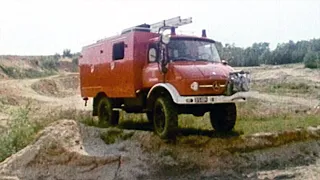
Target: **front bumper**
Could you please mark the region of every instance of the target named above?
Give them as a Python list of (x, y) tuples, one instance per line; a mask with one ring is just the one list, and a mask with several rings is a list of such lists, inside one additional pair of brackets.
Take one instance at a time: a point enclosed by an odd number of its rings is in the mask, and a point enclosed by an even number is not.
[(238, 92), (230, 96), (221, 95), (217, 96), (178, 96), (176, 99), (176, 103), (179, 104), (211, 104), (226, 103), (245, 102), (246, 102), (250, 92)]
[[(248, 97), (250, 93), (250, 74), (251, 73), (240, 70), (242, 71), (236, 71), (232, 72), (229, 74), (229, 78), (224, 95), (204, 96), (183, 96), (177, 95), (176, 99), (175, 97), (175, 102), (178, 104), (210, 104), (225, 103), (246, 102)], [(212, 85), (212, 87), (216, 87), (214, 86)]]

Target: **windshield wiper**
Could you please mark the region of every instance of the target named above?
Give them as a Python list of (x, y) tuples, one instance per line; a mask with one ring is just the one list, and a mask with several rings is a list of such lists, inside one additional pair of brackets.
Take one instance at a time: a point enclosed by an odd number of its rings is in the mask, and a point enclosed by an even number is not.
[(195, 61), (209, 61), (211, 60), (205, 59), (198, 59)]
[(174, 61), (181, 61), (190, 60), (194, 61), (194, 59), (190, 58), (182, 57), (180, 57), (178, 58), (171, 59)]

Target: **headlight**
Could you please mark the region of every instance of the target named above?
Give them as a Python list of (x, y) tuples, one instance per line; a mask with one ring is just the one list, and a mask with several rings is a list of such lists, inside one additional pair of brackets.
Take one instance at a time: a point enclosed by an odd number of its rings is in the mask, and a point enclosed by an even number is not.
[(197, 91), (199, 88), (199, 84), (197, 82), (193, 82), (190, 86), (191, 89), (195, 91)]

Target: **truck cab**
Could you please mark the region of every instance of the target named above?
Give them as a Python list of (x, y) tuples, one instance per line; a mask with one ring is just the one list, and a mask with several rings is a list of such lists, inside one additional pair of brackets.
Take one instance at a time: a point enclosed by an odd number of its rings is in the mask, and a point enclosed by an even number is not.
[[(206, 31), (202, 30), (202, 36), (177, 35), (175, 31), (177, 27), (192, 23), (192, 18), (184, 19), (177, 17), (150, 25), (144, 24), (123, 30), (121, 35), (104, 39), (83, 48), (80, 61), (79, 59), (81, 95), (85, 101), (93, 97), (93, 116), (98, 116), (100, 121), (105, 121), (111, 126), (117, 125), (119, 120), (119, 110), (123, 110), (129, 113), (146, 113), (149, 121), (153, 124), (155, 133), (162, 138), (169, 138), (175, 135), (178, 125), (178, 114), (192, 114), (196, 116), (202, 116), (209, 111), (212, 127), (217, 131), (231, 131), (235, 124), (237, 115), (236, 102), (245, 102), (248, 94), (250, 81), (250, 72), (236, 71), (224, 61), (220, 59), (214, 40), (206, 37)], [(168, 29), (170, 33), (165, 33)]]

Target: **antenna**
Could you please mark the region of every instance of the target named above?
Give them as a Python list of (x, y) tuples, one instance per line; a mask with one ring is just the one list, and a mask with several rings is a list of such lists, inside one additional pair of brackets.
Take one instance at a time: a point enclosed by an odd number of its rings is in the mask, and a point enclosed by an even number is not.
[(173, 18), (161, 21), (150, 25), (151, 32), (159, 32), (160, 29), (164, 30), (169, 29), (171, 29), (171, 27), (178, 28), (178, 27), (184, 25), (193, 23), (192, 22), (192, 17), (187, 18), (183, 19), (179, 16)]

